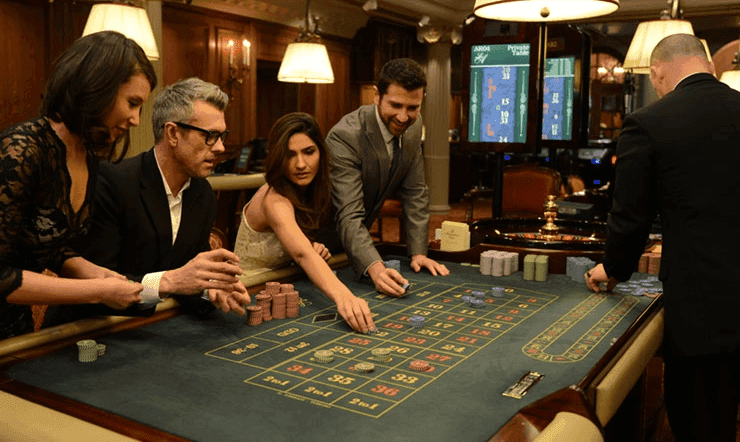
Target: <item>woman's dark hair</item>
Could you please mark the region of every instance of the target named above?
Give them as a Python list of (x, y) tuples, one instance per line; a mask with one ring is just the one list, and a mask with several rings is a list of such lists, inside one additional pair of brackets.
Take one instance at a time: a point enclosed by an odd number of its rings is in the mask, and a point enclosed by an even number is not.
[[(104, 158), (111, 159), (114, 149), (110, 142), (110, 132), (101, 121), (114, 104), (120, 87), (135, 75), (141, 73), (148, 79), (152, 91), (156, 86), (157, 82), (154, 68), (139, 45), (133, 40), (116, 31), (104, 31), (91, 34), (77, 39), (69, 48), (56, 59), (46, 86), (40, 111), (40, 115), (64, 124), (71, 133), (81, 137), (86, 148)], [(128, 137), (119, 158), (125, 157), (128, 146)]]
[[(331, 207), (331, 184), (329, 176), (329, 153), (317, 121), (313, 116), (305, 113), (296, 112), (284, 115), (273, 124), (268, 137), (268, 151), (265, 163), (265, 178), (268, 185), (291, 202), (294, 208), (297, 222), (299, 226), (309, 239), (315, 240), (317, 232), (324, 220), (328, 218)], [(320, 155), (318, 169), (314, 180), (303, 190), (289, 179), (286, 174), (290, 157), (288, 147), (290, 138), (296, 134), (306, 134), (316, 145)]]

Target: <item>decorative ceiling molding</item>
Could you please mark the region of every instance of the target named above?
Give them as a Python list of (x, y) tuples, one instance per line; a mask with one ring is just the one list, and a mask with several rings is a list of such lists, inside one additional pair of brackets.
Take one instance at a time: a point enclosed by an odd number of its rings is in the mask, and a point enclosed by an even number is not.
[[(320, 15), (323, 33), (352, 39), (356, 32), (372, 17), (407, 26), (414, 26), (423, 15), (431, 16), (431, 22), (437, 27), (450, 27), (460, 23), (472, 13), (475, 0), (377, 0), (378, 9), (365, 12), (362, 7), (366, 0), (311, 0), (310, 5), (311, 15)], [(305, 0), (193, 0), (192, 5), (298, 28), (303, 25), (305, 18)], [(620, 8), (615, 12), (606, 16), (579, 21), (575, 23), (605, 23), (636, 22), (659, 19), (661, 10), (665, 8), (665, 0), (620, 0)], [(740, 0), (682, 0), (681, 4), (685, 19), (690, 20), (700, 17), (738, 17), (738, 27), (740, 27)]]

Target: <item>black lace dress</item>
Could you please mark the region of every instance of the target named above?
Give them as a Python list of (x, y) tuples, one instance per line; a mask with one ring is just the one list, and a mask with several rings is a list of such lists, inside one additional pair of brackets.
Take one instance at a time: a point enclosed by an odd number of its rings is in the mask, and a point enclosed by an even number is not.
[(91, 213), (97, 169), (97, 158), (88, 152), (87, 159), (89, 173), (85, 201), (77, 213), (73, 210), (70, 199), (71, 179), (66, 166), (66, 148), (45, 118), (40, 117), (10, 127), (0, 133), (0, 339), (34, 331), (30, 306), (9, 304), (6, 298), (22, 284), (22, 270), (40, 272), (46, 269), (59, 273), (64, 260), (78, 255), (69, 245), (88, 231), (91, 223)]

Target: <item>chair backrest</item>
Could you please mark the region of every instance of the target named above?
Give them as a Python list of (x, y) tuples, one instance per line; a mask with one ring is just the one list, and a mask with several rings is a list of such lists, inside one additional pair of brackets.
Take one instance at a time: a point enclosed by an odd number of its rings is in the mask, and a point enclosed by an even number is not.
[(503, 176), (503, 190), (502, 213), (504, 217), (529, 217), (534, 218), (543, 216), (544, 208), (548, 195), (559, 195), (561, 183), (561, 176), (556, 170), (534, 164), (522, 164), (511, 166), (505, 166)]

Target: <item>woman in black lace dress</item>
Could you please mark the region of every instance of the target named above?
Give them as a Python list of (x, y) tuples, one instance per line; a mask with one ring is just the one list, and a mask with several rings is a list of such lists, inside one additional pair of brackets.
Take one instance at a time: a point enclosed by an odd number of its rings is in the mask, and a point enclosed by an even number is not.
[[(46, 87), (39, 117), (10, 127), (0, 133), (0, 339), (33, 331), (33, 321), (29, 304), (100, 303), (121, 309), (140, 300), (141, 284), (129, 282), (116, 273), (95, 265), (76, 254), (70, 246), (75, 239), (85, 234), (90, 226), (98, 157), (109, 157), (113, 147), (127, 132), (129, 127), (138, 125), (142, 105), (156, 85), (156, 76), (153, 67), (138, 44), (119, 33), (105, 31), (80, 38), (56, 60)], [(41, 274), (46, 268), (62, 277), (55, 278)]]

